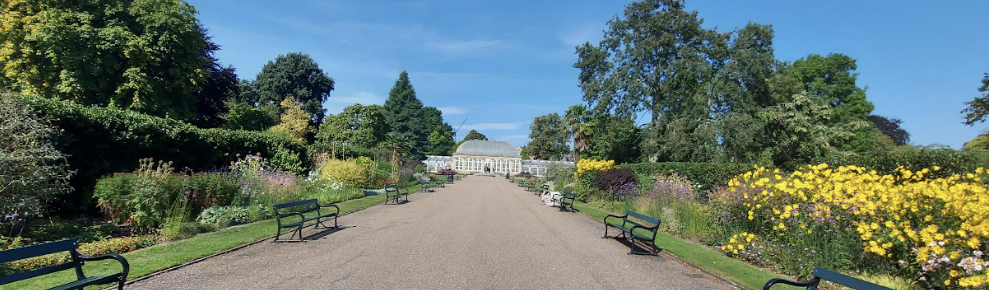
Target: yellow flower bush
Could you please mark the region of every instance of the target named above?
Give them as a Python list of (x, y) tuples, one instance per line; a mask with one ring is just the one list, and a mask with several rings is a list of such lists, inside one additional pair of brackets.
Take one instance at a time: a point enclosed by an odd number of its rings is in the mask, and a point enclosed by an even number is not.
[(584, 159), (580, 159), (576, 165), (577, 170), (574, 176), (575, 179), (587, 172), (601, 172), (611, 170), (615, 165), (615, 160), (606, 160)]
[[(830, 167), (826, 163), (802, 168), (786, 176), (775, 170), (758, 167), (731, 180), (727, 191), (734, 199), (721, 198), (721, 202), (734, 211), (742, 228), (759, 231), (761, 236), (775, 237), (779, 242), (792, 244), (799, 242), (792, 237), (820, 238), (820, 231), (843, 231), (843, 225), (857, 237), (863, 251), (894, 264), (898, 261), (904, 261), (926, 287), (938, 288), (950, 285), (968, 288), (979, 288), (989, 286), (989, 264), (983, 255), (989, 235), (989, 193), (984, 179), (987, 173), (982, 167), (971, 173), (953, 175), (941, 178), (928, 178), (933, 173), (939, 171), (938, 167), (914, 171), (901, 167), (893, 174), (882, 175), (862, 167), (852, 166)], [(738, 245), (730, 243), (722, 250), (735, 253)], [(833, 233), (830, 238), (841, 234)]]

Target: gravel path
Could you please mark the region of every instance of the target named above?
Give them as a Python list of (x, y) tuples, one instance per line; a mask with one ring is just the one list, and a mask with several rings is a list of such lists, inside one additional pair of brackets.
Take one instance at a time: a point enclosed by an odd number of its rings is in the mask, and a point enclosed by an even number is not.
[(404, 204), (375, 206), (340, 218), (341, 230), (323, 233), (308, 227), (303, 234), (317, 236), (307, 243), (259, 243), (129, 285), (128, 289), (728, 289), (733, 287), (666, 256), (653, 257), (628, 255), (629, 247), (613, 239), (602, 239), (603, 225), (582, 214), (561, 212), (556, 208), (543, 206), (538, 197), (500, 178), (471, 176), (431, 193), (416, 193)]

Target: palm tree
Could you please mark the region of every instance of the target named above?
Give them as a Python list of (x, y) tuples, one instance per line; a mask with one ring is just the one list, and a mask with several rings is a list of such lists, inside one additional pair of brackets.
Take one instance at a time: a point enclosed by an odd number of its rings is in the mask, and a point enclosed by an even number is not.
[(587, 122), (590, 117), (590, 113), (584, 105), (580, 104), (576, 105), (572, 105), (566, 110), (564, 118), (564, 123), (568, 130), (568, 134), (572, 142), (575, 153), (575, 162), (579, 160), (580, 153), (587, 149), (589, 147), (586, 139), (586, 126)]

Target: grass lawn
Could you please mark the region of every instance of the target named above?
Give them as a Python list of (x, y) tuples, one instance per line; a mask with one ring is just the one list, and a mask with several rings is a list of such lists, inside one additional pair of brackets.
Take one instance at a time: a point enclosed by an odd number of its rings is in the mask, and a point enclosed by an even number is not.
[[(706, 270), (726, 278), (748, 289), (761, 289), (768, 280), (775, 278), (786, 278), (770, 271), (764, 270), (744, 262), (726, 256), (721, 253), (703, 246), (658, 232), (655, 244), (665, 252), (676, 256)], [(579, 211), (603, 222), (604, 217), (610, 213), (588, 205), (579, 203), (574, 205)], [(775, 289), (800, 289), (782, 285), (772, 287)]]
[[(273, 236), (277, 222), (273, 219), (261, 221), (229, 228), (214, 232), (202, 234), (186, 239), (158, 245), (123, 254), (130, 265), (129, 281), (154, 272), (227, 250)], [(62, 271), (31, 279), (1, 286), (0, 289), (46, 289), (76, 280), (74, 271)], [(371, 206), (382, 203), (385, 198), (384, 194), (380, 194), (338, 203), (342, 215)], [(84, 266), (84, 272), (89, 276), (110, 274), (121, 270), (120, 264), (114, 260), (89, 263)], [(418, 192), (420, 187), (414, 186), (409, 188), (410, 192)]]

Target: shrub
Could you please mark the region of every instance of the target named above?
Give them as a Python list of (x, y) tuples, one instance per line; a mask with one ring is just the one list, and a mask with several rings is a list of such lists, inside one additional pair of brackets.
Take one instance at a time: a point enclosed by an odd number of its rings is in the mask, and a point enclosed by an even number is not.
[(362, 188), (371, 182), (371, 177), (366, 167), (358, 165), (355, 161), (347, 160), (328, 160), (323, 162), (320, 168), (320, 173), (322, 178), (329, 179), (341, 182), (346, 186)]
[(547, 166), (547, 167), (545, 176), (547, 180), (552, 181), (558, 183), (567, 183), (572, 182), (574, 174), (576, 173), (576, 169), (573, 167), (567, 166), (557, 162), (554, 162)]
[(592, 183), (595, 188), (610, 193), (615, 197), (631, 197), (637, 195), (637, 182), (636, 175), (631, 170), (623, 168), (615, 168), (597, 173)]
[[(989, 239), (989, 221), (983, 210), (989, 206), (985, 181), (989, 175), (982, 167), (968, 173), (935, 178), (940, 167), (913, 171), (902, 167), (893, 174), (882, 175), (859, 166), (830, 167), (826, 164), (803, 167), (787, 176), (761, 167), (730, 181), (727, 189), (712, 195), (712, 203), (720, 213), (719, 222), (727, 227), (755, 236), (782, 258), (774, 261), (784, 273), (807, 276), (814, 265), (842, 270), (865, 269), (902, 273), (929, 289), (941, 289), (959, 286), (965, 288), (981, 288), (989, 284), (983, 262), (985, 245)], [(740, 252), (738, 235), (724, 245), (734, 255)], [(820, 253), (816, 255), (800, 255), (807, 250)]]
[(214, 168), (226, 164), (238, 153), (254, 152), (264, 156), (274, 156), (280, 148), (292, 155), (296, 155), (303, 168), (308, 168), (310, 163), (305, 145), (285, 137), (260, 132), (222, 129), (201, 129), (187, 123), (171, 119), (154, 117), (134, 112), (112, 108), (89, 107), (62, 101), (33, 97), (19, 97), (20, 100), (35, 107), (40, 117), (53, 119), (53, 124), (64, 130), (53, 141), (57, 149), (69, 156), (67, 159), (70, 167), (77, 169), (79, 173), (71, 179), (70, 183), (80, 194), (71, 196), (64, 203), (77, 206), (76, 210), (90, 208), (91, 204), (85, 204), (98, 178), (116, 172), (127, 172), (135, 169), (140, 158), (153, 158), (157, 160), (171, 160), (175, 167), (198, 169)]
[(225, 206), (230, 205), (238, 194), (240, 187), (240, 183), (236, 177), (229, 172), (219, 171), (213, 171), (209, 172), (204, 172), (194, 173), (189, 176), (187, 182), (187, 190), (191, 192), (192, 200), (192, 212), (200, 212), (204, 209), (213, 206)]
[(733, 163), (703, 163), (681, 162), (646, 162), (642, 163), (624, 164), (619, 167), (631, 169), (637, 174), (653, 176), (661, 175), (668, 176), (675, 174), (686, 178), (693, 182), (701, 191), (707, 191), (719, 186), (724, 186), (731, 179), (738, 175), (746, 172), (752, 169), (753, 165), (749, 164)]
[(200, 224), (214, 228), (224, 228), (233, 225), (242, 224), (250, 222), (251, 220), (249, 216), (250, 212), (248, 208), (236, 206), (214, 206), (202, 211), (196, 219)]
[(66, 156), (53, 145), (52, 139), (58, 136), (59, 131), (46, 118), (44, 114), (36, 115), (35, 107), (20, 99), (4, 94), (0, 98), (0, 215), (6, 216), (16, 214), (23, 217), (39, 217), (44, 214), (49, 203), (72, 190), (68, 183), (73, 173), (66, 163)]

